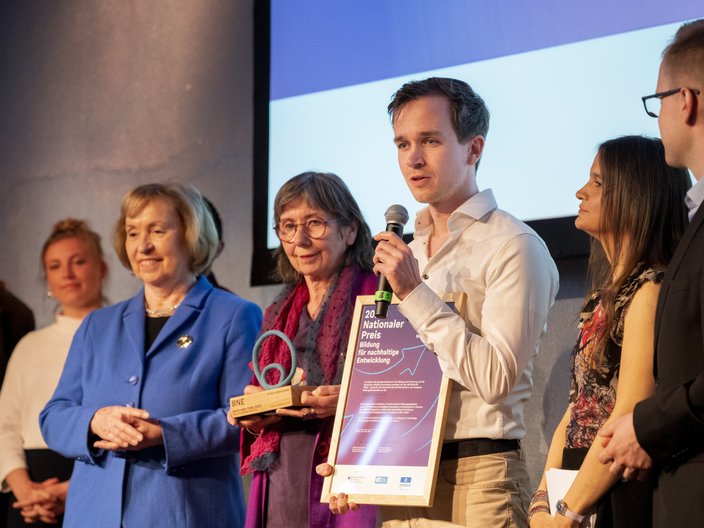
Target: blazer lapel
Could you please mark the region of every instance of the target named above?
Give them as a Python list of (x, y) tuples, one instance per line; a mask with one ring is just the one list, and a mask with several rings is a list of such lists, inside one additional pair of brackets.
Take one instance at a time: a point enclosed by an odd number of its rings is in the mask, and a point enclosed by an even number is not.
[(672, 281), (676, 275), (694, 237), (701, 227), (704, 222), (704, 204), (702, 204), (684, 233), (667, 268), (665, 276), (659, 296), (656, 310), (655, 329), (655, 343), (657, 343), (662, 317), (662, 311), (666, 302), (670, 287)]
[(130, 300), (123, 314), (123, 321), (128, 339), (140, 358), (144, 357), (145, 341), (145, 329), (144, 292), (142, 288), (137, 295)]

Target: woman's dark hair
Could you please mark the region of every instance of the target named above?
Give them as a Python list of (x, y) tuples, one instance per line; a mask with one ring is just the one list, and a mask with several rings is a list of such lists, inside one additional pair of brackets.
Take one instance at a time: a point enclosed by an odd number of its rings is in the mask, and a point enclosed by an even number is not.
[[(606, 316), (606, 329), (613, 329), (616, 297), (626, 281), (639, 265), (663, 269), (667, 266), (688, 223), (685, 194), (692, 185), (688, 170), (672, 168), (666, 164), (662, 140), (640, 136), (625, 136), (607, 141), (600, 145), (597, 155), (600, 162), (602, 181), (600, 232), (609, 234), (612, 254), (610, 263), (601, 244), (597, 240), (592, 240), (589, 264), (592, 291), (601, 290), (601, 300)], [(599, 340), (598, 349), (603, 358), (611, 331), (606, 330)]]
[[(293, 177), (287, 181), (277, 193), (274, 203), (274, 223), (278, 225), (282, 212), (288, 204), (300, 198), (304, 198), (311, 207), (320, 209), (335, 219), (340, 227), (356, 225), (357, 229), (357, 236), (353, 244), (347, 248), (344, 261), (345, 266), (354, 264), (366, 270), (371, 270), (373, 252), (371, 232), (363, 217), (358, 205), (344, 182), (337, 175), (330, 173), (306, 172)], [(276, 274), (283, 282), (291, 284), (295, 283), (302, 277), (292, 266), (281, 245), (276, 251)]]

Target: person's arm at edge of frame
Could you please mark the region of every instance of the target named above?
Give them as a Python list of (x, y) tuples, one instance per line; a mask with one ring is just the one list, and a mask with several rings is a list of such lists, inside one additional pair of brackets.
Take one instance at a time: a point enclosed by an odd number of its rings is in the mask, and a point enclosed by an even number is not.
[[(684, 460), (699, 453), (704, 441), (704, 370), (693, 373), (693, 379), (670, 391), (659, 391), (654, 398), (641, 402), (634, 411), (634, 425), (636, 437), (645, 451), (667, 471), (676, 467)], [(699, 284), (700, 314), (704, 314), (704, 277), (700, 277)], [(700, 333), (704, 334), (704, 320), (702, 320)], [(704, 342), (692, 346), (699, 346), (700, 350), (704, 349)]]
[[(600, 460), (603, 464), (609, 464), (612, 472), (619, 473), (625, 466), (624, 477), (636, 477), (640, 480), (646, 478), (654, 462), (665, 471), (675, 468), (685, 459), (701, 451), (692, 452), (691, 448), (704, 443), (704, 371), (694, 372), (692, 379), (674, 389), (660, 390), (652, 397), (638, 403), (633, 412), (604, 427), (600, 432), (605, 449)], [(704, 280), (699, 280), (700, 313), (704, 313)], [(704, 343), (692, 346), (704, 347)]]
[(530, 507), (528, 512), (530, 525), (531, 528), (538, 528), (551, 525), (553, 517), (550, 513), (543, 511), (539, 511), (531, 514), (532, 506), (548, 507), (547, 485), (546, 474), (549, 469), (554, 468), (561, 468), (562, 462), (563, 449), (565, 445), (566, 429), (570, 419), (571, 405), (569, 405), (561, 420), (554, 431), (548, 452), (544, 469), (540, 483), (534, 497), (541, 491), (545, 492), (545, 500), (531, 501)]

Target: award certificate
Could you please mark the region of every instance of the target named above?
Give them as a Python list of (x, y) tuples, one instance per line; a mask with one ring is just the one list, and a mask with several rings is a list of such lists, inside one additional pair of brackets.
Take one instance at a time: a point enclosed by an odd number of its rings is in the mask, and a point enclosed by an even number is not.
[(442, 375), (436, 356), (420, 340), (412, 326), (399, 312), (397, 302), (390, 305), (386, 318), (375, 318), (374, 296), (361, 296), (357, 298), (328, 460), (334, 467), (334, 475), (325, 479), (321, 501), (328, 502), (330, 495), (343, 492), (349, 495), (350, 500), (362, 504), (377, 504), (431, 506), (432, 502), (450, 390), (450, 381)]

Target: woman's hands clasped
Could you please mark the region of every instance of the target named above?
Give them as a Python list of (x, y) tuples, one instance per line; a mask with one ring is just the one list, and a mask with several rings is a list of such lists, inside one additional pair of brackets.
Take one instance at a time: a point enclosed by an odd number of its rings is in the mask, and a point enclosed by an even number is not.
[(68, 481), (60, 481), (56, 478), (51, 478), (41, 482), (31, 482), (22, 489), (17, 489), (15, 493), (17, 499), (11, 506), (19, 511), (26, 523), (42, 522), (48, 524), (56, 524), (60, 515), (64, 512), (69, 483)]
[(90, 431), (100, 438), (93, 443), (94, 448), (113, 451), (124, 450), (139, 450), (154, 446), (163, 444), (162, 430), (157, 420), (149, 418), (149, 414), (146, 410), (130, 407), (110, 406), (99, 409), (94, 415), (90, 423)]
[(58, 523), (58, 517), (64, 513), (66, 497), (67, 496), (69, 483), (68, 481), (58, 482), (57, 479), (50, 479), (39, 484), (34, 496), (23, 501), (18, 501), (13, 504), (13, 507), (21, 510), (21, 514), (26, 523), (43, 522), (47, 524), (53, 524)]

